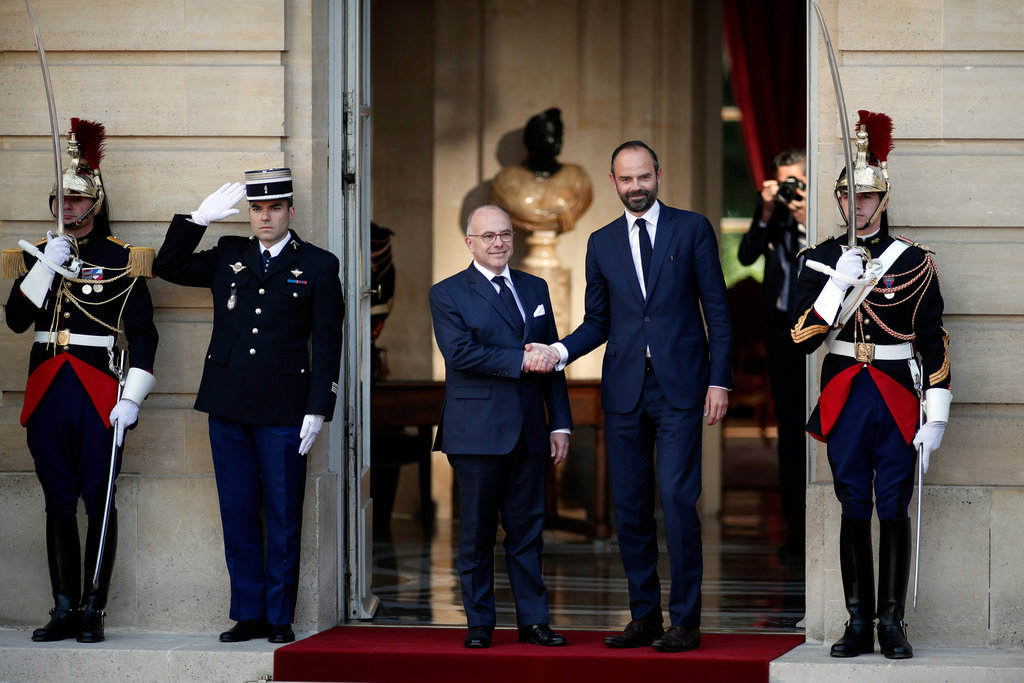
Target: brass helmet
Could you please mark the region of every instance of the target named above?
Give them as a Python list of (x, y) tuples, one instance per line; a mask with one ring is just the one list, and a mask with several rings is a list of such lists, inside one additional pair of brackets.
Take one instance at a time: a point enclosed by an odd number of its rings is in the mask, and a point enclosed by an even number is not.
[[(874, 223), (886, 207), (891, 187), (887, 171), (887, 155), (893, 150), (892, 135), (893, 125), (890, 117), (885, 114), (859, 110), (860, 118), (857, 125), (856, 136), (857, 155), (854, 165), (854, 193), (876, 192), (880, 194), (880, 201), (878, 207), (869, 220), (868, 224)], [(844, 166), (835, 185), (834, 194), (842, 216), (846, 207), (840, 195), (848, 190), (847, 170)]]
[[(100, 172), (100, 163), (104, 155), (105, 127), (99, 123), (72, 118), (70, 131), (68, 137), (68, 152), (71, 162), (62, 177), (63, 196), (89, 197), (95, 201), (89, 210), (75, 222), (74, 227), (80, 225), (99, 212), (102, 206), (105, 195)], [(49, 193), (49, 204), (51, 213), (56, 219), (56, 203), (57, 189), (55, 184)]]

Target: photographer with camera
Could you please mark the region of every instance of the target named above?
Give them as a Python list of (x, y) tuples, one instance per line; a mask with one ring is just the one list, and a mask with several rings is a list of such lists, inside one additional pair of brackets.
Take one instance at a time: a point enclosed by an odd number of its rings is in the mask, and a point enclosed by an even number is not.
[(798, 350), (790, 336), (796, 284), (802, 262), (799, 253), (806, 245), (806, 215), (807, 183), (804, 150), (790, 148), (777, 153), (771, 162), (775, 178), (765, 181), (758, 197), (753, 220), (739, 247), (738, 258), (743, 265), (752, 265), (760, 255), (765, 255), (765, 266), (762, 291), (770, 385), (778, 427), (778, 462), (782, 508), (789, 532), (779, 554), (796, 559), (804, 557), (806, 468), (805, 463), (805, 354)]

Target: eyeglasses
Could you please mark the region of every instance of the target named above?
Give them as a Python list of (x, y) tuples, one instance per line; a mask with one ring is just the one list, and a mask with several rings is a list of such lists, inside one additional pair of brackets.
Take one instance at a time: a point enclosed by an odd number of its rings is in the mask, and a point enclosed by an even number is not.
[(490, 245), (494, 243), (496, 238), (500, 237), (502, 242), (508, 243), (513, 241), (514, 233), (511, 231), (505, 231), (500, 233), (488, 232), (478, 235), (471, 234), (467, 237), (476, 237), (481, 239), (485, 245)]

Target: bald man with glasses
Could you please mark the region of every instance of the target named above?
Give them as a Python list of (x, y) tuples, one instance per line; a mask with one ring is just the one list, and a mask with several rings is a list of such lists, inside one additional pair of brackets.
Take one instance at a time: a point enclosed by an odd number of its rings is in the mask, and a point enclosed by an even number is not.
[(504, 548), (509, 580), (515, 601), (519, 641), (544, 646), (564, 646), (566, 638), (550, 629), (546, 590), (541, 571), (545, 476), (549, 457), (557, 465), (566, 459), (572, 419), (564, 372), (528, 373), (523, 369), (538, 353), (523, 350), (528, 342), (552, 343), (558, 338), (547, 285), (542, 279), (507, 267), (513, 251), (513, 232), (509, 215), (496, 206), (485, 205), (471, 212), (464, 241), (474, 260), (466, 269), (434, 285), (429, 292), (435, 338), (446, 363), (446, 397), (434, 447), (448, 455), (459, 485), (461, 524), (457, 564), (468, 627), (464, 645), (469, 648), (489, 648), (496, 621), (494, 590), (494, 547), (499, 520), (505, 532)]

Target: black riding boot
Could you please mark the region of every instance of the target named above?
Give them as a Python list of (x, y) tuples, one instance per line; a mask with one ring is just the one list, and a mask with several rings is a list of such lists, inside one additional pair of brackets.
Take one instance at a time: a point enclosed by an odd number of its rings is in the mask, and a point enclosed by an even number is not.
[(878, 625), (878, 638), (881, 652), (886, 658), (893, 659), (912, 658), (913, 650), (906, 637), (906, 625), (903, 620), (909, 576), (911, 547), (909, 518), (880, 521), (879, 572), (879, 585), (877, 611)]
[(872, 608), (874, 604), (874, 574), (870, 519), (864, 520), (845, 517), (841, 520), (840, 543), (840, 561), (845, 600), (850, 617), (842, 637), (833, 644), (830, 653), (832, 657), (850, 657), (873, 652), (874, 644)]
[(50, 578), (55, 607), (50, 611), (51, 620), (44, 626), (33, 631), (32, 640), (39, 642), (57, 641), (76, 636), (78, 628), (78, 612), (80, 572), (80, 546), (76, 514), (65, 515), (47, 514), (46, 519), (46, 545)]
[(92, 584), (98, 554), (103, 515), (89, 515), (85, 557), (85, 587), (83, 593), (82, 606), (77, 641), (84, 643), (96, 643), (104, 640), (104, 608), (106, 604), (116, 550), (117, 540), (117, 510), (111, 510), (100, 571), (96, 585)]

